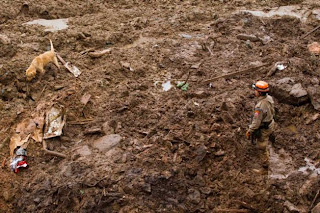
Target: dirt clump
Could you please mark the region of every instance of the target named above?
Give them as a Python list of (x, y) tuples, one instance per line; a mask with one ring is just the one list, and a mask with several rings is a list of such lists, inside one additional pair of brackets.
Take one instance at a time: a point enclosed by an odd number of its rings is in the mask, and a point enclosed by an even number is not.
[[(6, 165), (0, 172), (0, 209), (4, 212), (205, 212), (229, 210), (239, 210), (251, 212), (305, 212), (318, 205), (320, 198), (316, 197), (319, 187), (319, 160), (320, 120), (317, 115), (319, 108), (319, 57), (308, 51), (308, 44), (316, 42), (320, 31), (315, 31), (303, 39), (299, 39), (317, 26), (316, 21), (310, 18), (305, 21), (293, 16), (257, 17), (242, 10), (262, 10), (276, 7), (280, 4), (300, 6), (315, 13), (315, 9), (299, 1), (175, 1), (97, 1), (82, 3), (75, 1), (44, 1), (41, 5), (22, 1), (1, 1), (0, 6), (7, 9), (0, 16), (0, 160), (10, 160), (9, 142), (18, 124), (48, 110), (54, 105), (63, 105), (66, 122), (61, 136), (46, 139), (47, 150), (62, 153), (65, 159), (44, 152), (42, 144), (30, 138), (28, 148), (28, 168), (15, 174)], [(256, 147), (244, 138), (245, 132), (250, 122), (255, 100), (251, 86), (255, 81), (264, 79), (270, 83), (276, 106), (276, 141), (269, 146), (271, 162), (268, 175), (253, 173), (261, 166)], [(82, 72), (77, 78), (62, 66), (60, 70), (53, 65), (46, 66), (44, 75), (27, 82), (24, 73), (34, 57), (49, 49), (49, 38), (53, 41), (54, 48), (65, 60), (77, 66)], [(67, 19), (68, 28), (51, 32), (39, 25), (23, 24), (39, 18), (50, 19)], [(262, 65), (262, 68), (204, 83), (208, 79)], [(268, 73), (278, 62), (283, 62), (286, 68)], [(188, 83), (185, 90), (176, 86), (181, 82)], [(108, 54), (92, 57), (93, 53), (100, 53), (107, 50)]]

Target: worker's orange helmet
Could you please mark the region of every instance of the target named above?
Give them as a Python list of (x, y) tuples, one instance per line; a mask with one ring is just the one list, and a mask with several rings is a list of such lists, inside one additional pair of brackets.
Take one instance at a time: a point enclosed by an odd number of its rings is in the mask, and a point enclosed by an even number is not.
[(263, 81), (257, 81), (256, 83), (252, 85), (252, 88), (260, 92), (268, 92), (269, 90), (269, 86), (267, 82)]

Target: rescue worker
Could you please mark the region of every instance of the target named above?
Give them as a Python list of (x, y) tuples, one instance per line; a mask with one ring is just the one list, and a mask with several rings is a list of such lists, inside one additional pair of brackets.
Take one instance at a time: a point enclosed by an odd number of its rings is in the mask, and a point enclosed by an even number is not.
[(272, 97), (268, 94), (269, 90), (269, 86), (267, 82), (263, 81), (257, 81), (252, 87), (258, 100), (254, 110), (254, 114), (252, 119), (252, 123), (250, 124), (246, 134), (247, 139), (251, 139), (252, 143), (257, 143), (258, 152), (259, 156), (262, 161), (262, 165), (264, 169), (264, 171), (268, 171), (269, 161), (269, 155), (267, 145), (268, 145), (269, 137), (274, 133), (275, 127), (274, 114), (275, 116), (274, 103)]

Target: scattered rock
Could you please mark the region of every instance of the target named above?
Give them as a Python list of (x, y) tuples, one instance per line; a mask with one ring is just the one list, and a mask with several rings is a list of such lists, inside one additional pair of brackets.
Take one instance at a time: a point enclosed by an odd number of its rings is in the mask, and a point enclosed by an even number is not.
[(222, 120), (226, 123), (229, 124), (234, 124), (235, 122), (234, 118), (232, 117), (228, 111), (224, 111), (220, 113), (222, 114), (220, 115)]
[(271, 92), (273, 96), (281, 102), (297, 106), (302, 105), (308, 102), (309, 100), (308, 94), (307, 92), (300, 83), (295, 83), (294, 79), (288, 78), (284, 78), (277, 81), (273, 84), (272, 85), (272, 90)]
[(311, 211), (311, 213), (320, 213), (320, 201)]
[(144, 183), (143, 188), (142, 186), (143, 191), (150, 193), (151, 193), (152, 190), (151, 185), (150, 183)]
[(308, 49), (310, 53), (317, 55), (320, 54), (320, 44), (317, 42), (313, 42), (313, 43), (308, 45)]
[(200, 63), (193, 64), (191, 67), (191, 69), (198, 69), (202, 63), (203, 62), (198, 62)]
[(38, 197), (34, 199), (34, 202), (38, 204), (39, 202), (40, 204), (40, 200), (41, 201), (39, 197)]
[(111, 122), (105, 122), (102, 127), (102, 129), (104, 133), (104, 134), (108, 135), (109, 134), (114, 134), (114, 132), (115, 128), (109, 123)]
[(313, 174), (302, 186), (299, 190), (299, 194), (302, 196), (305, 196), (309, 194), (313, 189), (317, 183), (318, 179), (316, 174)]
[(207, 153), (207, 147), (204, 145), (200, 145), (200, 147), (196, 150), (195, 154), (196, 153), (195, 161), (196, 160), (198, 162), (202, 161), (205, 157)]
[(223, 101), (220, 107), (220, 110), (223, 111), (228, 111), (228, 107), (225, 101)]
[(126, 69), (130, 69), (128, 70), (133, 71), (133, 67), (132, 69), (129, 62), (120, 61), (121, 66)]
[(224, 156), (225, 155), (225, 151), (221, 150), (220, 150), (216, 152), (215, 155), (216, 156)]
[(116, 134), (109, 134), (111, 135), (104, 136), (98, 139), (93, 143), (93, 147), (97, 148), (100, 152), (107, 152), (118, 145), (122, 139), (122, 137), (120, 135)]
[(12, 201), (14, 197), (14, 195), (11, 191), (7, 190), (2, 193), (4, 194), (2, 194), (5, 201), (8, 202)]
[(314, 85), (319, 85), (320, 83), (319, 79), (315, 77), (311, 79), (311, 83)]
[(11, 43), (11, 41), (6, 35), (2, 34), (0, 34), (0, 44), (7, 45)]
[(312, 106), (313, 104), (314, 109), (320, 111), (320, 86), (318, 85), (314, 86), (311, 86), (307, 88), (307, 91), (310, 99), (311, 101)]
[(202, 193), (206, 195), (209, 195), (212, 191), (210, 187), (203, 187), (200, 189), (201, 193)]
[(188, 192), (189, 194), (187, 198), (190, 202), (195, 204), (199, 204), (201, 199), (201, 195), (199, 191), (195, 189), (189, 189)]
[(254, 35), (242, 34), (238, 34), (237, 37), (238, 39), (247, 41), (248, 40), (252, 42), (258, 42), (262, 40), (258, 37)]
[(98, 134), (103, 132), (101, 128), (102, 127), (94, 127), (90, 128), (84, 131), (85, 136), (86, 135), (91, 134)]
[(290, 212), (300, 213), (302, 211), (300, 209), (290, 202), (289, 201), (285, 201), (284, 205), (289, 211)]
[(80, 155), (81, 156), (88, 156), (92, 154), (92, 153), (90, 149), (86, 144), (85, 146), (83, 146), (76, 150), (76, 154)]
[(83, 95), (81, 99), (81, 103), (85, 105), (88, 103), (91, 97), (91, 94), (87, 93)]
[(310, 124), (315, 121), (320, 117), (320, 113), (318, 113), (314, 114), (310, 119), (309, 117), (306, 122), (307, 125)]

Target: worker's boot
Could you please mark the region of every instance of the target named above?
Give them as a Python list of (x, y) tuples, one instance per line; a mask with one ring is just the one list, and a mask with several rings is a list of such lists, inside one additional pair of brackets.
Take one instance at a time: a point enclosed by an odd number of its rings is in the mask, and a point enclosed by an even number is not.
[(258, 150), (258, 154), (260, 161), (261, 164), (261, 168), (257, 169), (253, 169), (253, 172), (261, 175), (268, 175), (269, 165), (269, 155), (267, 149), (263, 150), (259, 149), (261, 150)]

